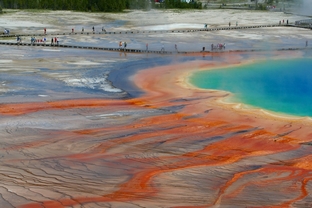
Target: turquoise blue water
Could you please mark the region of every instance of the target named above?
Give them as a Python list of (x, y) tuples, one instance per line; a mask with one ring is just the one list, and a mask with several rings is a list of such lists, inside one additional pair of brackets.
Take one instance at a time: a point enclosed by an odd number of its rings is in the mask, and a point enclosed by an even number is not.
[(221, 69), (202, 71), (193, 74), (190, 78), (190, 82), (197, 87), (207, 89), (214, 89), (227, 91), (233, 93), (232, 101), (242, 103), (280, 113), (298, 116), (308, 116), (312, 117), (312, 60), (307, 58), (302, 59), (280, 60), (269, 60), (241, 66)]

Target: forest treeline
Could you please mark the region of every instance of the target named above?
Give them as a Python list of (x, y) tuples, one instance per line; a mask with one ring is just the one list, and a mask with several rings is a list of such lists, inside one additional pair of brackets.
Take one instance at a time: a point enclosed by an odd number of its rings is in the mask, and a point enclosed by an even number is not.
[(162, 8), (190, 8), (201, 9), (202, 4), (192, 0), (189, 4), (182, 0), (166, 0), (162, 3), (157, 3), (153, 0), (0, 0), (0, 8), (13, 9), (38, 9), (61, 10), (89, 11), (96, 12), (120, 12), (126, 9), (139, 9)]

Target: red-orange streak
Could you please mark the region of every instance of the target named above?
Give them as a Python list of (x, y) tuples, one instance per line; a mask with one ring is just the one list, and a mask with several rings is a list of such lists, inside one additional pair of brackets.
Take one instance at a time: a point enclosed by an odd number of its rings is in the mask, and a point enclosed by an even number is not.
[(115, 100), (93, 99), (84, 99), (78, 100), (80, 99), (76, 100), (70, 100), (52, 101), (48, 102), (26, 103), (21, 103), (5, 104), (1, 104), (0, 107), (0, 114), (5, 115), (9, 115), (14, 116), (26, 114), (44, 110), (68, 109), (81, 108), (96, 108), (100, 107), (109, 106), (128, 105), (128, 102), (121, 100)]
[[(269, 134), (263, 130), (258, 130), (258, 131), (248, 136), (243, 137), (238, 137), (238, 136), (221, 141), (208, 146), (204, 150), (188, 153), (182, 156), (190, 159), (189, 163), (184, 160), (155, 169), (155, 168), (140, 172), (134, 175), (134, 177), (124, 184), (120, 186), (119, 190), (111, 194), (102, 197), (94, 198), (75, 198), (75, 200), (60, 200), (61, 203), (65, 205), (73, 205), (81, 203), (111, 201), (125, 201), (134, 200), (142, 197), (153, 196), (157, 191), (153, 188), (151, 179), (155, 176), (165, 172), (194, 167), (226, 164), (235, 162), (243, 158), (256, 155), (263, 155), (268, 153), (261, 151), (263, 148), (267, 151), (273, 151), (277, 152), (284, 151), (295, 148), (293, 145), (285, 144), (278, 144), (272, 141), (270, 142), (263, 138), (267, 138)], [(248, 140), (249, 144), (246, 146), (241, 144), (245, 144)], [(46, 208), (49, 208), (53, 206), (47, 205)], [(241, 176), (238, 175), (235, 180)], [(228, 183), (229, 186), (233, 181)], [(232, 152), (233, 149), (237, 151)], [(176, 158), (175, 156), (170, 159)]]
[[(166, 115), (153, 117), (149, 119), (144, 119), (141, 123), (143, 124), (132, 124), (129, 126), (124, 126), (122, 130), (131, 129), (132, 131), (133, 125), (141, 127), (144, 125), (144, 127), (152, 126), (155, 128), (163, 126), (157, 126), (157, 124), (162, 124), (171, 123), (178, 119), (178, 122), (175, 122), (176, 125), (180, 121), (181, 127), (166, 130), (149, 132), (147, 133), (140, 133), (131, 136), (109, 140), (102, 143), (92, 150), (92, 154), (80, 154), (70, 155), (69, 158), (81, 159), (88, 159), (88, 160), (102, 157), (101, 153), (105, 153), (107, 150), (117, 146), (139, 141), (148, 138), (171, 135), (172, 139), (166, 139), (166, 144), (174, 142), (190, 136), (188, 135), (192, 134), (192, 139), (194, 142), (203, 138), (209, 138), (209, 137), (222, 135), (230, 131), (234, 131), (245, 130), (251, 127), (245, 126), (238, 126), (226, 127), (222, 128), (225, 122), (219, 121), (208, 121), (202, 124), (210, 127), (199, 132), (198, 131), (198, 125), (191, 122), (186, 126), (182, 125), (188, 123), (183, 120), (179, 120), (179, 116), (173, 115)], [(109, 134), (112, 135), (116, 132), (120, 132), (119, 127), (115, 127), (111, 128), (105, 128), (76, 131), (77, 133), (97, 135)], [(161, 120), (167, 121), (162, 123)], [(190, 140), (190, 138), (187, 139)], [(146, 143), (143, 144), (146, 145)]]

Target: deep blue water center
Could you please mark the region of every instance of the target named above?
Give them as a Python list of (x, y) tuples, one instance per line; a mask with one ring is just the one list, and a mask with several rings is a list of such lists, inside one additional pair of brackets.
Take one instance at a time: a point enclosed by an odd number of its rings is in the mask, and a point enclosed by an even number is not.
[(232, 101), (240, 103), (244, 103), (254, 107), (257, 107), (281, 113), (299, 116), (308, 116), (312, 117), (312, 60), (307, 58), (300, 59), (280, 60), (270, 60), (258, 62), (251, 64), (221, 69), (202, 71), (193, 74), (190, 78), (190, 82), (197, 87), (207, 89), (214, 89), (227, 91), (233, 93)]

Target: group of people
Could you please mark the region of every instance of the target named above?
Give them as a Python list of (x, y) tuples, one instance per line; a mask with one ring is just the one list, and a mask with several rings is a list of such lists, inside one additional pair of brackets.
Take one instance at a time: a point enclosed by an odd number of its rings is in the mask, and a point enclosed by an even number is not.
[[(103, 31), (101, 32), (106, 32), (106, 28), (105, 30), (104, 25), (101, 30)], [(95, 28), (93, 25), (92, 29), (93, 33), (95, 32)], [(83, 26), (81, 31), (84, 32), (84, 28)], [(72, 28), (72, 33), (74, 33), (74, 28)]]
[[(238, 26), (238, 22), (236, 20), (236, 28)], [(229, 27), (231, 27), (231, 22), (229, 22)]]
[[(43, 30), (44, 35), (48, 34), (47, 33), (47, 29), (45, 27)], [(104, 25), (102, 28), (102, 32), (106, 32), (105, 27), (104, 29)], [(93, 33), (95, 32), (95, 28), (93, 25), (92, 29)], [(73, 28), (72, 27), (71, 32), (74, 33), (75, 29)], [(83, 26), (81, 31), (84, 32), (84, 28)]]
[[(204, 25), (205, 30), (208, 26), (208, 24), (206, 22)], [(238, 21), (236, 21), (236, 28), (238, 25)], [(229, 22), (229, 27), (231, 27), (231, 22)]]
[[(163, 43), (161, 46), (161, 52), (165, 52), (165, 47)], [(178, 52), (178, 47), (176, 43), (174, 46), (176, 52)], [(147, 47), (149, 46), (147, 42), (146, 45), (146, 52), (147, 52), (149, 48)]]
[(54, 37), (54, 39), (52, 36), (51, 41), (51, 46), (54, 45), (59, 45), (59, 41), (58, 37)]
[[(161, 47), (161, 52), (165, 52), (165, 47), (163, 43)], [(178, 47), (176, 43), (174, 46), (175, 47), (175, 51), (178, 52)]]
[[(279, 20), (279, 25), (284, 24), (285, 23), (284, 19), (280, 21)], [(286, 21), (287, 26), (289, 23), (288, 18)]]
[[(211, 44), (211, 51), (213, 51), (215, 49), (220, 50), (225, 49), (226, 44), (224, 42), (223, 44), (219, 43), (215, 45), (213, 44)], [(205, 51), (205, 47), (203, 47), (202, 51), (204, 52)]]
[[(36, 37), (31, 37), (31, 44), (36, 43), (43, 43), (45, 44), (47, 40), (46, 37), (44, 37), (41, 39), (36, 39)], [(56, 37), (52, 37), (51, 40), (51, 46), (55, 45), (59, 45), (59, 39)], [(22, 42), (21, 41), (21, 39), (18, 35), (17, 40), (18, 43)]]
[(119, 44), (119, 49), (122, 49), (122, 46), (125, 50), (127, 46), (127, 42), (124, 42), (120, 41)]
[(46, 43), (46, 37), (44, 37), (41, 39), (36, 39), (36, 37), (31, 37), (31, 44), (36, 43)]

